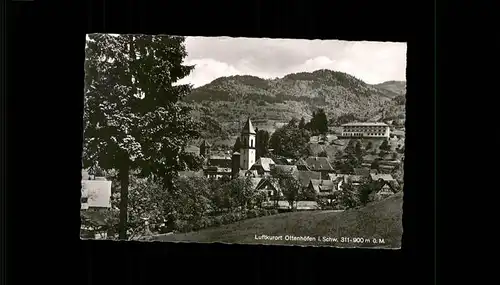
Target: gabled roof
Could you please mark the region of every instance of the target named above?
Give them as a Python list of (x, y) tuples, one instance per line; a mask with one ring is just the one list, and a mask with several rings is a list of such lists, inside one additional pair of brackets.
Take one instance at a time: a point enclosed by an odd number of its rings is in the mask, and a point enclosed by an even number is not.
[(378, 155), (368, 154), (364, 156), (363, 157), (363, 161), (368, 162), (372, 162), (376, 159), (380, 157), (376, 156)]
[(359, 175), (347, 175), (345, 176), (346, 180), (347, 180), (351, 182), (361, 182), (363, 180), (363, 176)]
[(332, 166), (326, 157), (308, 157), (305, 161), (310, 170), (315, 171), (333, 171), (333, 167)]
[(342, 174), (330, 173), (329, 172), (328, 177), (331, 181), (337, 182), (337, 181), (345, 179), (345, 177), (350, 176), (347, 174)]
[(189, 153), (193, 153), (198, 154), (200, 152), (200, 148), (196, 146), (192, 145), (188, 145), (185, 149), (185, 152)]
[(299, 165), (306, 165), (307, 167), (307, 164), (305, 160), (301, 158), (294, 164), (298, 166)]
[(259, 167), (257, 166), (261, 166), (264, 171), (268, 172), (272, 169), (270, 165), (276, 164), (275, 163), (271, 158), (261, 157), (255, 162), (251, 168), (253, 171), (254, 166)]
[(334, 190), (335, 189), (334, 184), (335, 183), (331, 180), (327, 180), (311, 179), (310, 181), (310, 185), (312, 185), (313, 189), (317, 192), (326, 192), (326, 191), (330, 192)]
[(354, 168), (354, 173), (357, 175), (365, 176), (369, 176), (370, 174), (370, 169), (365, 167), (361, 167), (363, 168)]
[(375, 181), (379, 181), (377, 180), (382, 179), (385, 181), (395, 181), (395, 179), (391, 176), (393, 175), (387, 174), (372, 174), (374, 173), (370, 174), (371, 179)]
[(259, 185), (260, 184), (261, 184), (263, 178), (250, 178), (250, 180), (252, 184), (253, 189), (257, 189)]
[(241, 133), (244, 134), (256, 134), (255, 130), (251, 121), (250, 118), (248, 118), (243, 128)]
[(309, 171), (300, 171), (300, 170), (295, 173), (295, 174), (299, 181), (303, 187), (308, 187), (309, 184), (311, 179), (320, 179), (321, 177), (321, 173), (317, 172)]
[(393, 185), (389, 182), (385, 181), (385, 183), (381, 184), (380, 189), (376, 192), (381, 192), (384, 188), (389, 189), (394, 193), (398, 192), (394, 189)]
[(255, 178), (259, 177), (258, 176), (258, 172), (255, 170), (239, 170), (238, 176), (243, 177), (245, 177), (249, 176)]
[(259, 190), (263, 189), (266, 185), (270, 185), (272, 187), (276, 190), (280, 190), (278, 189), (280, 188), (278, 182), (272, 179), (266, 178), (258, 178), (261, 179), (257, 187), (258, 191)]
[(296, 165), (298, 170), (303, 171), (310, 171), (310, 170), (307, 165)]
[(270, 167), (272, 171), (278, 170), (289, 173), (293, 173), (298, 170), (296, 165), (280, 165), (276, 164), (276, 165), (271, 164)]

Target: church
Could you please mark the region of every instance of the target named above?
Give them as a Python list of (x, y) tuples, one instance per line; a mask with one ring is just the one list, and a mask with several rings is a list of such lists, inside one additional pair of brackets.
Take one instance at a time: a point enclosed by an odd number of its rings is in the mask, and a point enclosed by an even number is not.
[(221, 155), (211, 155), (211, 146), (205, 139), (200, 146), (200, 155), (206, 158), (206, 165), (204, 168), (204, 175), (210, 178), (220, 179), (225, 176), (229, 178), (234, 178), (246, 171), (251, 170), (254, 165), (258, 162), (256, 159), (256, 137), (257, 133), (249, 117), (242, 128), (240, 136), (241, 146), (240, 150), (235, 152), (231, 155), (227, 154)]

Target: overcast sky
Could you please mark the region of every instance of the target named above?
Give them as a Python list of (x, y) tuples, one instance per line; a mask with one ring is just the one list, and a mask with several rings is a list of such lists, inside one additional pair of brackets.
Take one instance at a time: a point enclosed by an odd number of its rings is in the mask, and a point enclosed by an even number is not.
[(264, 39), (218, 37), (186, 37), (186, 47), (188, 55), (184, 62), (189, 65), (195, 65), (194, 71), (187, 77), (177, 83), (190, 83), (197, 87), (207, 84), (219, 77), (235, 75), (252, 75), (264, 78), (274, 78), (297, 72), (310, 72), (320, 69), (327, 69), (345, 72), (354, 76), (370, 84), (374, 84), (391, 80), (406, 81), (406, 43), (382, 42), (355, 42), (331, 40)]

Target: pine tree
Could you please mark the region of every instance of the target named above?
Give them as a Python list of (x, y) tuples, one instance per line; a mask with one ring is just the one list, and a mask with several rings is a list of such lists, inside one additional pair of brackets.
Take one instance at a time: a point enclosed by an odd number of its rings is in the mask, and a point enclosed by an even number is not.
[(304, 117), (302, 117), (300, 121), (298, 126), (300, 129), (304, 129), (306, 125), (306, 123)]
[(373, 143), (370, 141), (369, 141), (366, 147), (366, 149), (367, 151), (372, 149), (373, 147)]
[(243, 145), (242, 145), (240, 137), (237, 137), (237, 138), (233, 147), (233, 152), (239, 152), (241, 149)]
[[(177, 101), (192, 90), (190, 85), (171, 85), (189, 74), (193, 67), (181, 65), (186, 54), (183, 37), (170, 36), (90, 34), (86, 49), (85, 76), (84, 125), (84, 167), (96, 164), (106, 170), (117, 169), (120, 182), (120, 211), (119, 234), (120, 239), (127, 239), (127, 220), (129, 176), (133, 170), (142, 176), (153, 176), (158, 177), (166, 189), (173, 189), (172, 179), (182, 167), (185, 146), (189, 140), (197, 137), (196, 127), (191, 120), (190, 109)], [(164, 211), (168, 211), (167, 204)]]
[(264, 130), (258, 130), (256, 134), (256, 159), (260, 158), (261, 157), (265, 157), (268, 153), (268, 149), (270, 137), (270, 133)]

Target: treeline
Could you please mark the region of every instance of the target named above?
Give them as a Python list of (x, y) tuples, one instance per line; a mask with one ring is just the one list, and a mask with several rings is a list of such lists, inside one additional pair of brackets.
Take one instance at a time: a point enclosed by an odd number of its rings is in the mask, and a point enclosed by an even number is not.
[[(136, 175), (130, 175), (129, 182), (127, 236), (131, 239), (143, 236), (172, 232), (188, 232), (210, 227), (233, 223), (245, 219), (277, 214), (278, 201), (289, 201), (290, 205), (299, 200), (314, 200), (316, 196), (307, 189), (303, 189), (297, 179), (289, 173), (278, 172), (271, 178), (263, 178), (282, 191), (274, 191), (269, 200), (274, 202), (274, 208), (262, 208), (263, 202), (268, 201), (268, 196), (264, 192), (256, 190), (255, 186), (249, 178), (232, 179), (226, 178), (215, 180), (202, 177), (179, 177), (174, 180), (174, 191), (166, 191), (159, 181), (152, 177), (140, 178)], [(116, 172), (108, 171), (108, 179), (112, 181), (112, 208), (102, 214), (105, 216), (103, 223), (99, 225), (87, 219), (82, 219), (82, 224), (96, 228), (94, 233), (106, 232), (109, 239), (116, 238), (119, 227), (120, 186)]]

